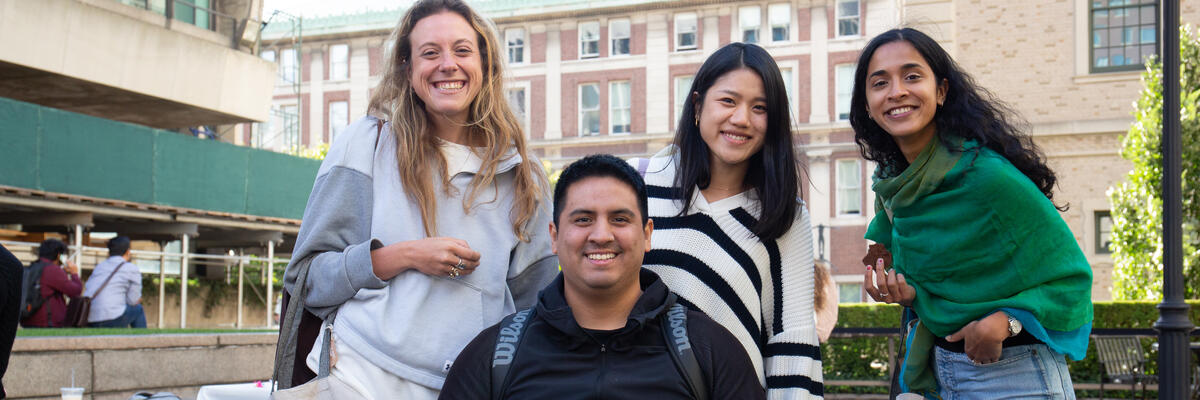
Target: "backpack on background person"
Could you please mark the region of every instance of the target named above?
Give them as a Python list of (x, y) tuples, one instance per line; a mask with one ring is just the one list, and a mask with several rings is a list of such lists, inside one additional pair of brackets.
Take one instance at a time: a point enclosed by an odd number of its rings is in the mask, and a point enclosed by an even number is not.
[(27, 267), (23, 268), (22, 274), (20, 315), (20, 319), (23, 320), (31, 316), (42, 307), (46, 300), (46, 297), (41, 296), (40, 290), (41, 286), (41, 280), (46, 262), (39, 260), (32, 263)]

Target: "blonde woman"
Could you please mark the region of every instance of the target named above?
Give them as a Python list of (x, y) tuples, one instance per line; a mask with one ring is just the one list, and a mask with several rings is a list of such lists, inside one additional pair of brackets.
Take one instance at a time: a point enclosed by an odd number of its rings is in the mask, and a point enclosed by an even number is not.
[[(461, 0), (426, 0), (415, 3), (400, 21), (382, 80), (370, 103), (370, 115), (356, 121), (334, 142), (317, 175), (284, 284), (293, 302), (324, 321), (317, 345), (306, 351), (312, 340), (292, 339), (303, 317), (288, 315), (281, 330), (281, 352), (277, 359), (290, 360), (307, 356), (303, 363), (312, 371), (318, 371), (325, 335), (331, 335), (332, 362), (329, 375), (345, 393), (336, 397), (435, 399), (457, 354), (479, 331), (520, 308), (533, 305), (537, 292), (558, 273), (546, 227), (550, 221), (547, 182), (539, 163), (526, 153), (520, 125), (504, 100), (501, 53), (493, 28)], [(276, 378), (290, 385), (306, 372), (303, 366), (294, 365), (296, 371)]]

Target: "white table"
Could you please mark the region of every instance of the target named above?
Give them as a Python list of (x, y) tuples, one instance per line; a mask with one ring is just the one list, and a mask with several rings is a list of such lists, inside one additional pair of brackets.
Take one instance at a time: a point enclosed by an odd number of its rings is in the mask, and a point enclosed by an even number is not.
[(270, 398), (271, 381), (263, 381), (261, 382), (255, 382), (235, 384), (215, 385), (210, 385), (202, 386), (198, 392), (197, 396), (197, 400), (266, 400)]

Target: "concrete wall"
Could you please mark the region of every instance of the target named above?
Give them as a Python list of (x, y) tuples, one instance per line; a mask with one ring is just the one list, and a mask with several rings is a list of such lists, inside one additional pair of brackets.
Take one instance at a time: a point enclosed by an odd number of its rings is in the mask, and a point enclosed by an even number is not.
[(244, 334), (63, 337), (18, 338), (15, 342), (8, 370), (3, 379), (5, 389), (10, 399), (57, 399), (60, 387), (69, 386), (71, 373), (74, 367), (76, 385), (86, 389), (85, 399), (124, 400), (137, 391), (170, 391), (186, 398), (195, 396), (201, 385), (240, 383), (269, 379), (273, 368), (276, 333), (249, 333)]
[[(50, 74), (35, 87), (26, 88), (33, 97), (41, 96), (60, 104), (53, 107), (67, 109), (104, 107), (89, 103), (89, 95), (78, 98), (62, 95), (62, 91), (103, 93), (107, 103), (119, 103), (126, 99), (136, 103), (123, 108), (106, 109), (107, 118), (135, 122), (157, 127), (182, 127), (267, 119), (275, 66), (251, 54), (231, 48), (231, 37), (176, 21), (170, 23), (161, 15), (108, 0), (46, 0), (42, 1), (7, 1), (0, 4), (0, 61), (28, 69), (26, 75)], [(171, 119), (155, 118), (149, 113), (159, 106)], [(38, 95), (38, 90), (56, 93)]]

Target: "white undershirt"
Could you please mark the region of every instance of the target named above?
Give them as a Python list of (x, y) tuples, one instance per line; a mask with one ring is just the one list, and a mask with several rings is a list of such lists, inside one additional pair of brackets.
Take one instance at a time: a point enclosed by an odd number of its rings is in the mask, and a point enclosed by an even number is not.
[(461, 172), (476, 172), (481, 164), (481, 161), (472, 151), (471, 147), (453, 142), (437, 139), (446, 162), (447, 176), (452, 177)]

